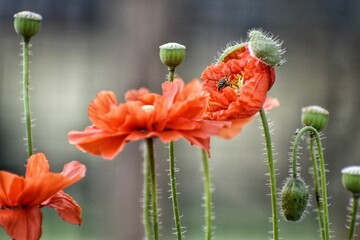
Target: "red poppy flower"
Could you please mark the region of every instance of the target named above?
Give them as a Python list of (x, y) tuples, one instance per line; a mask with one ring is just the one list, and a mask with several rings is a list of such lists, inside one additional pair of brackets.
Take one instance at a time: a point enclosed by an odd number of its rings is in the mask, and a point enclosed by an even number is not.
[(213, 64), (204, 70), (201, 77), (203, 81), (203, 89), (210, 94), (209, 106), (206, 113), (206, 119), (223, 120), (245, 118), (252, 116), (260, 110), (265, 101), (267, 93), (275, 81), (275, 75), (274, 68), (266, 64), (258, 58), (251, 56), (247, 46), (236, 51), (236, 58), (225, 59), (227, 61)]
[(63, 220), (73, 224), (81, 224), (81, 208), (71, 197), (62, 191), (65, 188), (78, 181), (85, 176), (86, 167), (77, 161), (73, 161), (65, 165), (62, 173), (53, 173), (49, 171), (49, 165), (44, 154), (38, 153), (30, 157), (27, 165), (25, 178), (5, 171), (0, 171), (0, 224), (12, 239), (21, 240), (37, 240), (41, 237), (42, 229), (42, 218), (41, 207), (48, 206), (54, 208)]
[(207, 67), (202, 73), (201, 78), (203, 81), (203, 89), (210, 97), (207, 109), (205, 115), (205, 119), (218, 120), (232, 120), (231, 128), (224, 128), (218, 135), (228, 138), (235, 136), (247, 122), (249, 122), (256, 113), (264, 106), (267, 110), (279, 105), (277, 99), (269, 99), (265, 104), (267, 93), (274, 83), (275, 79), (275, 74), (274, 67), (268, 65), (258, 58), (251, 55), (249, 50), (248, 45), (244, 44), (241, 48), (238, 48), (226, 56), (222, 61)]
[(88, 110), (89, 117), (93, 125), (86, 128), (83, 132), (75, 131), (71, 131), (68, 135), (70, 143), (74, 144), (81, 150), (96, 155), (100, 155), (105, 159), (113, 159), (123, 148), (126, 142), (153, 137), (157, 137), (164, 143), (177, 140), (183, 137), (191, 143), (200, 147), (209, 152), (209, 148), (210, 136), (214, 135), (224, 126), (228, 126), (229, 122), (219, 121), (219, 122), (204, 120), (202, 118), (207, 106), (208, 96), (202, 94), (201, 84), (195, 80), (186, 85), (181, 79), (177, 79), (173, 82), (166, 82), (162, 84), (163, 95), (151, 93), (146, 89), (132, 90), (126, 93), (126, 103), (118, 104), (114, 93), (109, 91), (100, 92), (97, 96), (90, 104)]

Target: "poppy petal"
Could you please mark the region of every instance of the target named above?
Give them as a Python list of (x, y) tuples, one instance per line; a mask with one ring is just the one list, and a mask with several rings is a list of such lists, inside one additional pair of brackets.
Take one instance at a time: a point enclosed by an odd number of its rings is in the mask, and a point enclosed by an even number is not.
[(265, 101), (265, 102), (263, 106), (264, 110), (267, 111), (271, 110), (273, 108), (279, 107), (280, 105), (280, 103), (278, 99), (276, 98), (268, 97)]
[(141, 89), (135, 90), (130, 90), (126, 92), (125, 96), (125, 100), (128, 101), (139, 101), (141, 97), (149, 93), (149, 90), (143, 87), (139, 88)]
[(85, 177), (86, 170), (86, 166), (77, 161), (72, 161), (69, 163), (65, 164), (63, 170), (60, 174), (67, 178), (67, 179), (71, 181), (71, 185), (72, 184), (78, 181), (84, 177)]
[(17, 200), (19, 195), (22, 191), (24, 187), (25, 183), (25, 179), (14, 174), (4, 171), (0, 171), (0, 206), (9, 206), (18, 205), (18, 204)]
[(41, 236), (42, 232), (42, 217), (41, 210), (37, 207), (31, 207), (33, 208), (15, 210), (9, 209), (0, 209), (0, 224), (4, 229), (9, 236), (13, 239), (20, 240), (39, 240)]
[(61, 191), (52, 196), (52, 197), (41, 204), (42, 206), (46, 206), (54, 208), (62, 219), (72, 224), (76, 224), (80, 225), (82, 222), (81, 214), (82, 212), (81, 208), (74, 199), (63, 191)]
[(30, 206), (36, 206), (40, 204), (44, 201), (71, 184), (71, 182), (59, 173), (47, 173), (47, 174), (40, 176), (30, 178), (26, 178), (24, 188), (22, 192), (18, 198), (18, 202), (20, 205), (25, 207)]
[(103, 91), (99, 93), (98, 94), (94, 100), (89, 104), (88, 110), (88, 114), (91, 121), (97, 128), (107, 130), (112, 130), (113, 128), (111, 119), (112, 115), (111, 113), (114, 109), (118, 107), (118, 103), (116, 97), (114, 93), (110, 91)]
[(43, 153), (36, 153), (38, 154), (33, 154), (28, 160), (27, 164), (25, 177), (34, 177), (43, 175), (47, 173), (49, 173), (50, 165), (49, 167), (48, 161)]
[(236, 136), (243, 128), (243, 127), (253, 119), (253, 117), (248, 117), (250, 118), (245, 118), (235, 119), (231, 120), (231, 124), (232, 123), (230, 127), (225, 127), (220, 130), (217, 135), (221, 137), (226, 139), (230, 139)]

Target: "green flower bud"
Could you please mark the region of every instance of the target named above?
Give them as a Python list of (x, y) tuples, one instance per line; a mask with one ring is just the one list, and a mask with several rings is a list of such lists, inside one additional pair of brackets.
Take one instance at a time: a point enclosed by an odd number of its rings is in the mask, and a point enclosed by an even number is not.
[(329, 112), (325, 109), (319, 106), (310, 106), (302, 108), (302, 113), (301, 120), (302, 118), (302, 123), (307, 126), (311, 126), (315, 128), (319, 132), (323, 130), (326, 126), (328, 122), (329, 114)]
[(360, 166), (350, 166), (343, 169), (342, 170), (342, 182), (344, 187), (348, 190), (354, 194), (360, 194)]
[(249, 37), (249, 48), (250, 52), (253, 56), (258, 58), (270, 66), (277, 66), (281, 65), (284, 61), (282, 58), (282, 55), (285, 51), (281, 48), (282, 42), (275, 38), (271, 36), (269, 36), (258, 30), (252, 30), (248, 33)]
[(286, 220), (291, 221), (297, 221), (301, 219), (307, 205), (309, 196), (309, 191), (303, 180), (296, 178), (290, 178), (285, 184), (282, 190), (281, 195), (281, 203), (283, 211), (283, 214)]
[(160, 46), (160, 51), (159, 56), (160, 54), (160, 59), (164, 65), (166, 65), (168, 68), (173, 70), (182, 63), (185, 57), (186, 53), (186, 47), (183, 45), (176, 43), (168, 43)]
[(16, 32), (22, 36), (25, 42), (29, 42), (31, 37), (32, 37), (38, 33), (40, 29), (42, 17), (39, 14), (28, 11), (21, 11), (23, 12), (19, 12), (14, 15), (14, 27)]

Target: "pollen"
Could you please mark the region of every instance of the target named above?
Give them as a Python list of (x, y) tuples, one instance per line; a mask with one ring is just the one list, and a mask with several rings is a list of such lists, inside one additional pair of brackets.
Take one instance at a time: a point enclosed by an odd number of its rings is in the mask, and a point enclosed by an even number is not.
[(243, 86), (243, 76), (240, 74), (234, 74), (231, 80), (230, 79), (231, 85), (230, 87), (239, 95), (240, 93), (240, 91)]

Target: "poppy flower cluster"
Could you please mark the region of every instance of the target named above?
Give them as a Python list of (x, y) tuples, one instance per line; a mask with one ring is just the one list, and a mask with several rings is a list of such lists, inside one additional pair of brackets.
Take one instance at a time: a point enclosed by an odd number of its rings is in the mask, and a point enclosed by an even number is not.
[(126, 102), (119, 104), (114, 93), (110, 91), (102, 91), (97, 96), (90, 104), (88, 110), (89, 117), (93, 125), (86, 127), (84, 131), (71, 131), (68, 135), (69, 141), (81, 150), (96, 155), (100, 155), (105, 159), (113, 159), (123, 148), (126, 142), (155, 137), (160, 139), (164, 143), (177, 140), (183, 137), (192, 144), (201, 147), (209, 154), (210, 150), (210, 137), (217, 134), (221, 128), (230, 126), (230, 123), (225, 121), (212, 121), (203, 119), (209, 99), (206, 94), (202, 94), (202, 90), (200, 82), (195, 79), (186, 85), (181, 79), (175, 79), (175, 82), (164, 82), (162, 85), (163, 94), (150, 93), (148, 89), (142, 88), (128, 91), (125, 96)]
[(65, 165), (61, 173), (54, 173), (49, 170), (50, 167), (45, 155), (40, 152), (31, 156), (28, 160), (25, 177), (23, 177), (4, 171), (0, 171), (0, 224), (11, 238), (18, 240), (37, 240), (41, 237), (42, 229), (42, 217), (41, 208), (47, 206), (55, 209), (63, 220), (73, 224), (81, 224), (82, 220), (81, 215), (81, 208), (74, 199), (62, 190), (85, 177), (86, 167), (77, 161), (73, 161)]

